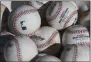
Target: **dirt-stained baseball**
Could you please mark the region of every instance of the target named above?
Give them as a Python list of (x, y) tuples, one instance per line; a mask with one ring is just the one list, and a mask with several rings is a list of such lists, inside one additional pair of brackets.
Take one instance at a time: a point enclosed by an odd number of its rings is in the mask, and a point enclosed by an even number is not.
[(39, 52), (43, 51), (49, 47), (57, 43), (60, 44), (61, 44), (60, 36), (58, 31), (55, 29), (51, 27), (47, 26), (44, 26), (42, 27), (32, 36), (31, 37), (36, 44), (38, 48)]
[(64, 50), (61, 55), (61, 60), (64, 62), (81, 62), (79, 61), (86, 62), (84, 61), (89, 62), (90, 61), (90, 57), (89, 53), (90, 55), (90, 50), (89, 45), (79, 45), (73, 44), (75, 45), (70, 45), (66, 46)]
[(17, 35), (21, 35), (30, 36), (36, 32), (40, 27), (41, 23), (41, 19), (39, 14), (37, 10), (34, 8), (28, 5), (23, 5), (19, 7), (12, 11), (9, 17), (8, 21), (8, 25), (12, 33), (16, 34)]
[(64, 33), (62, 37), (62, 43), (64, 46), (68, 44), (86, 44), (90, 43), (90, 40), (89, 33), (86, 27), (81, 25), (75, 25), (70, 27), (64, 32)]
[(54, 56), (50, 55), (45, 55), (41, 57), (40, 57), (35, 61), (38, 62), (47, 62), (51, 61), (56, 62), (60, 62), (62, 61), (58, 58)]
[(71, 26), (71, 25), (76, 23), (78, 16), (78, 10), (77, 12), (78, 8), (76, 4), (74, 3), (76, 2), (70, 1), (61, 1), (63, 2), (59, 1), (58, 2), (56, 1), (55, 3), (55, 1), (51, 3), (47, 10), (46, 15), (47, 20), (49, 24), (50, 25), (58, 30), (61, 30), (67, 27)]
[(37, 46), (35, 44), (29, 37), (23, 36), (19, 37), (21, 36), (17, 36), (13, 38), (11, 38), (13, 39), (6, 43), (6, 44), (4, 48), (4, 56), (6, 61), (16, 61), (20, 62), (25, 61), (31, 61), (38, 53)]

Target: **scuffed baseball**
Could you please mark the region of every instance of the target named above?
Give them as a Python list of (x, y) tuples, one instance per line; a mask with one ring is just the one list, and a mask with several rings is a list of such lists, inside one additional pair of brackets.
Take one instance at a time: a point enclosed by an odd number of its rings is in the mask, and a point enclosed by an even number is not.
[(41, 1), (36, 0), (38, 1), (31, 0), (30, 3), (30, 5), (37, 9), (38, 9), (48, 2), (49, 1), (43, 1), (39, 0)]
[(18, 62), (23, 61), (31, 61), (38, 53), (37, 47), (33, 41), (29, 38), (25, 36), (20, 36), (22, 37), (18, 36), (15, 36), (17, 37), (12, 38), (12, 40), (11, 40), (7, 43), (6, 44), (4, 48), (4, 56), (6, 61), (20, 61)]
[(81, 62), (79, 61), (86, 62), (84, 61), (89, 62), (90, 61), (90, 57), (89, 53), (90, 55), (90, 50), (89, 45), (77, 45), (73, 44), (75, 45), (70, 45), (66, 46), (64, 50), (61, 55), (61, 60), (64, 62)]
[(62, 61), (58, 58), (54, 56), (49, 55), (45, 55), (45, 56), (40, 57), (35, 61), (38, 62), (46, 62), (51, 61), (56, 62), (60, 62)]
[(46, 18), (50, 26), (51, 26), (57, 29), (57, 30), (61, 30), (70, 26), (73, 24), (75, 24), (78, 18), (78, 10), (77, 12), (78, 8), (75, 2), (71, 1), (55, 1), (51, 3), (48, 8), (46, 14)]
[(89, 35), (89, 33), (86, 27), (81, 25), (76, 25), (69, 27), (63, 34), (62, 39), (62, 43), (64, 46), (68, 44), (88, 44), (90, 40)]
[(19, 7), (12, 11), (9, 17), (8, 21), (8, 25), (10, 29), (11, 32), (17, 35), (21, 35), (30, 36), (36, 32), (40, 27), (41, 23), (41, 19), (39, 14), (37, 10), (34, 8), (28, 5), (23, 5)]
[(49, 47), (57, 43), (60, 44), (61, 44), (60, 36), (58, 31), (55, 29), (51, 27), (47, 26), (45, 26), (41, 27), (36, 33), (35, 32), (33, 36), (31, 36), (31, 37), (36, 44), (39, 52), (41, 52), (48, 48)]

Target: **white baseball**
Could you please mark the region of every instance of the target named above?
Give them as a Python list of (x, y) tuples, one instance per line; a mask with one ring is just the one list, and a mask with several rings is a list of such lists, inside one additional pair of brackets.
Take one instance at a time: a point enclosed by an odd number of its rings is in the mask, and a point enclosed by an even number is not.
[(61, 2), (52, 2), (48, 8), (46, 13), (46, 17), (49, 24), (50, 25), (58, 30), (64, 29), (65, 28), (71, 26), (71, 25), (76, 23), (78, 16), (78, 10), (77, 12), (78, 8), (76, 4), (74, 3), (76, 2), (71, 1), (67, 2), (69, 1), (61, 1), (63, 2), (59, 1)]
[(89, 62), (90, 61), (90, 57), (89, 53), (90, 55), (90, 50), (89, 45), (74, 45), (76, 44), (72, 45), (66, 46), (64, 50), (61, 55), (61, 60), (64, 62), (68, 62), (66, 61), (71, 62), (81, 62), (79, 61), (85, 62)]
[(19, 7), (13, 11), (11, 13), (8, 20), (8, 25), (12, 33), (19, 35), (23, 35), (30, 36), (36, 32), (40, 27), (41, 23), (41, 19), (39, 14), (37, 10), (34, 8), (28, 5), (23, 5)]
[(51, 27), (45, 26), (42, 27), (32, 36), (31, 37), (36, 44), (38, 48), (39, 52), (43, 51), (49, 47), (57, 43), (60, 44), (61, 43), (60, 40), (60, 36), (57, 30)]
[(55, 62), (60, 62), (62, 61), (58, 58), (54, 56), (49, 55), (45, 55), (45, 56), (40, 57), (35, 61), (38, 62), (47, 62), (51, 61), (52, 62), (52, 61)]
[(20, 61), (18, 62), (23, 61), (31, 61), (38, 53), (37, 47), (33, 41), (29, 38), (24, 36), (21, 37), (19, 36), (15, 37), (13, 37), (15, 38), (11, 40), (7, 43), (6, 44), (4, 50), (4, 56), (6, 61)]
[(37, 9), (38, 9), (48, 2), (49, 1), (40, 1), (42, 0), (38, 1), (39, 0), (35, 1), (31, 0), (30, 3), (30, 5)]
[(62, 37), (62, 43), (64, 46), (68, 44), (88, 44), (90, 40), (89, 36), (89, 32), (88, 32), (87, 28), (81, 25), (76, 25), (69, 27), (64, 33)]

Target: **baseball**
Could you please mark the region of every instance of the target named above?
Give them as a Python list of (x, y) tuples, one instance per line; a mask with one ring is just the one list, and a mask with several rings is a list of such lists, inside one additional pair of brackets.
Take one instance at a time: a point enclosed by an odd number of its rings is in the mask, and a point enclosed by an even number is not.
[(90, 29), (90, 1), (58, 1), (40, 0), (24, 0), (26, 1), (21, 0), (17, 1), (1, 1), (0, 7), (1, 5), (0, 18), (1, 16), (0, 21), (0, 62), (14, 62), (12, 61), (19, 62), (58, 62), (89, 62), (91, 61), (90, 56), (91, 56), (90, 52), (91, 54), (90, 48), (91, 50)]
[(84, 61), (89, 62), (90, 61), (90, 57), (89, 53), (90, 55), (90, 50), (89, 45), (74, 45), (76, 44), (72, 45), (66, 46), (64, 50), (61, 55), (61, 60), (64, 62), (70, 61), (71, 62), (71, 61), (74, 62), (81, 62), (79, 61), (86, 62)]
[(38, 62), (47, 62), (51, 61), (56, 62), (60, 62), (62, 61), (58, 58), (54, 56), (50, 55), (45, 55), (41, 57), (40, 57), (35, 61)]
[(89, 42), (90, 40), (89, 33), (86, 27), (85, 27), (81, 25), (75, 25), (70, 27), (64, 32), (64, 33), (62, 37), (62, 43), (64, 46), (68, 44), (87, 44), (91, 42)]
[(25, 36), (20, 36), (22, 37), (19, 36), (17, 36), (15, 37), (7, 43), (6, 44), (4, 48), (4, 56), (6, 61), (20, 61), (18, 62), (27, 61), (31, 61), (38, 53), (37, 47), (33, 41), (29, 38)]
[(76, 23), (78, 16), (78, 10), (77, 12), (78, 8), (76, 4), (74, 3), (76, 2), (70, 1), (61, 1), (63, 2), (60, 1), (58, 2), (52, 2), (48, 8), (46, 14), (46, 18), (50, 26), (51, 26), (57, 29), (57, 30), (61, 30), (67, 27), (71, 26), (71, 25)]
[(33, 37), (32, 35), (31, 37), (36, 44), (39, 51), (40, 52), (44, 51), (44, 50), (53, 45), (57, 43), (58, 44), (62, 43), (60, 41), (60, 37), (59, 32), (55, 29), (51, 27), (45, 26), (44, 26), (42, 27), (35, 33), (34, 33)]
[(42, 0), (38, 1), (39, 0), (35, 1), (31, 0), (30, 3), (30, 5), (37, 9), (38, 9), (48, 2), (49, 1), (40, 1)]
[(40, 27), (41, 23), (41, 19), (39, 14), (37, 10), (34, 8), (28, 5), (23, 5), (19, 7), (12, 11), (9, 17), (8, 21), (8, 25), (12, 33), (16, 34), (17, 35), (21, 35), (30, 36), (36, 32)]

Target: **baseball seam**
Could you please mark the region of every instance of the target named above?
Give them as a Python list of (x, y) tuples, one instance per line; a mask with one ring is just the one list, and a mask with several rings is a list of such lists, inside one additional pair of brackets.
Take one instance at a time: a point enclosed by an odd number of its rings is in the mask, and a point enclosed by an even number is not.
[(83, 30), (77, 30), (73, 31), (73, 32), (68, 29), (67, 32), (70, 34), (77, 34), (84, 33), (88, 33), (88, 30), (87, 29)]
[(77, 10), (76, 10), (72, 12), (68, 18), (68, 20), (66, 20), (66, 21), (63, 28), (65, 28), (72, 17), (76, 14), (77, 14)]
[(78, 54), (77, 56), (78, 52), (78, 49), (76, 45), (74, 47), (74, 52), (73, 56), (72, 61), (77, 62), (77, 58)]
[(16, 46), (17, 52), (17, 58), (19, 62), (23, 60), (22, 59), (20, 47), (18, 42), (17, 39), (14, 39), (14, 42)]
[(54, 15), (49, 18), (48, 17), (49, 22), (57, 18), (57, 17), (60, 13), (62, 9), (60, 7), (58, 10)]
[[(18, 19), (22, 16), (26, 14), (30, 14), (29, 13), (37, 11), (36, 9), (32, 9), (28, 10), (25, 10), (20, 12), (14, 16), (13, 21), (14, 19), (13, 25), (14, 29), (18, 35), (21, 35), (19, 31), (18, 31), (16, 26), (14, 25), (17, 23), (15, 23), (17, 20)], [(29, 34), (26, 34), (27, 35), (25, 36), (30, 36), (36, 32), (39, 28), (38, 27), (35, 31)], [(22, 35), (26, 35), (24, 34), (22, 34)]]
[(90, 49), (90, 41), (88, 42), (79, 42), (75, 44), (81, 45), (85, 45), (89, 47)]
[(40, 49), (53, 44), (54, 43), (55, 43), (53, 39), (55, 38), (58, 33), (58, 32), (55, 31), (51, 36), (45, 43), (37, 45), (38, 49), (39, 47)]
[[(74, 54), (72, 60), (72, 61), (77, 62), (78, 54), (78, 48), (76, 44), (74, 47)], [(77, 44), (83, 46), (84, 46), (84, 45), (89, 47), (90, 49), (90, 43), (84, 44), (85, 43), (81, 44)]]

